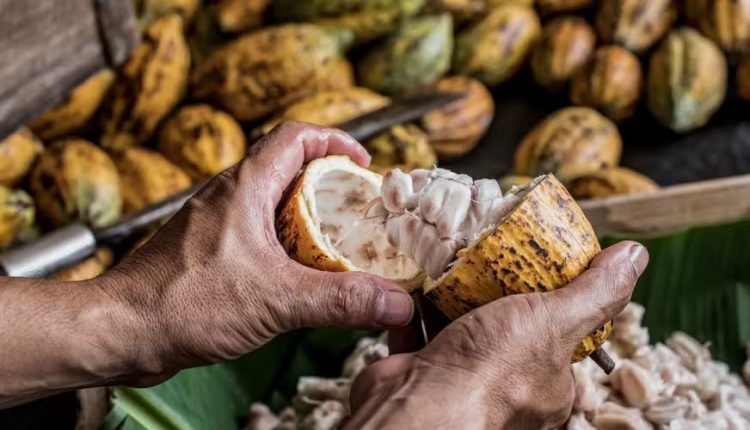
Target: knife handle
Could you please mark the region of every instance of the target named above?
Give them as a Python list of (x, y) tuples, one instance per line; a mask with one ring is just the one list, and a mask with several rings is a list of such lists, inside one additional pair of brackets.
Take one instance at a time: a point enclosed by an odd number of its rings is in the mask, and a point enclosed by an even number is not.
[(77, 262), (94, 253), (96, 246), (96, 240), (92, 231), (83, 224), (76, 223), (51, 232), (34, 241), (20, 245), (0, 255), (0, 268), (4, 276), (38, 278), (52, 274), (58, 270)]

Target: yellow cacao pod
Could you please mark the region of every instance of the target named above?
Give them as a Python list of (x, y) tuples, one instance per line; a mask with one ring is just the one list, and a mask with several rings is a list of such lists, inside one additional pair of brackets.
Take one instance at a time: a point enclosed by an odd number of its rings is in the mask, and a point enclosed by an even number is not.
[(25, 231), (33, 227), (35, 219), (35, 208), (33, 200), (25, 191), (18, 189), (13, 189), (0, 185), (0, 249), (7, 248), (20, 240)]
[(531, 59), (531, 68), (537, 83), (548, 88), (555, 89), (564, 86), (574, 73), (588, 61), (594, 49), (596, 38), (593, 30), (583, 18), (572, 16), (555, 18), (543, 27), (542, 35), (535, 45)]
[(26, 128), (22, 128), (0, 141), (0, 185), (11, 186), (16, 185), (22, 181), (30, 170), (38, 156), (43, 150), (43, 146), (33, 133)]
[(165, 199), (187, 188), (192, 184), (190, 178), (184, 171), (157, 152), (143, 148), (130, 148), (117, 154), (114, 158), (120, 177), (123, 200), (123, 207), (124, 213), (134, 212)]
[(646, 176), (627, 168), (621, 167), (605, 169), (576, 179), (571, 182), (568, 188), (572, 196), (577, 199), (590, 199), (608, 197), (613, 195), (632, 194), (654, 191), (660, 187), (651, 179)]
[(364, 145), (372, 157), (370, 169), (378, 173), (383, 174), (394, 168), (399, 168), (404, 171), (410, 171), (417, 168), (430, 168), (436, 165), (437, 158), (429, 143), (429, 137), (415, 125), (407, 124), (392, 127), (367, 141)]
[(677, 18), (677, 9), (676, 0), (601, 0), (598, 6), (596, 18), (596, 25), (600, 36), (606, 43), (616, 43), (636, 52), (644, 51), (657, 42), (669, 29)]
[(750, 1), (744, 0), (684, 0), (684, 6), (685, 14), (688, 18), (688, 22), (716, 43), (725, 51), (735, 54), (750, 53)]

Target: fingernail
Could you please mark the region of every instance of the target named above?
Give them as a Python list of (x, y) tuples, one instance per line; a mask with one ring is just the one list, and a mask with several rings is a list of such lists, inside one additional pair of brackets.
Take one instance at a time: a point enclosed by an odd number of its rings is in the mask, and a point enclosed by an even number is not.
[(629, 258), (636, 270), (639, 276), (644, 272), (648, 264), (649, 259), (649, 255), (647, 249), (643, 246), (639, 244), (634, 244), (629, 251)]
[(384, 326), (402, 326), (408, 324), (411, 320), (413, 312), (413, 303), (411, 298), (406, 292), (391, 290), (387, 290), (383, 296), (379, 303), (378, 316), (378, 323)]

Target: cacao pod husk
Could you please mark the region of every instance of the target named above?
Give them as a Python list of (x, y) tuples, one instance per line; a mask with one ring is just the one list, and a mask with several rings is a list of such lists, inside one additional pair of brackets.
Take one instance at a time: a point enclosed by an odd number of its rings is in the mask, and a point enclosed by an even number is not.
[(727, 65), (723, 53), (712, 41), (691, 28), (684, 27), (671, 32), (651, 56), (647, 81), (647, 99), (649, 108), (654, 116), (664, 125), (677, 132), (686, 132), (705, 125), (724, 100), (727, 81)]
[(633, 115), (642, 91), (643, 81), (640, 62), (635, 55), (623, 48), (615, 45), (601, 47), (596, 50), (591, 60), (573, 76), (570, 89), (570, 97), (573, 104), (591, 107), (597, 109), (615, 121), (619, 121)]
[(165, 199), (191, 186), (191, 180), (187, 173), (171, 162), (158, 152), (143, 148), (130, 148), (115, 155), (114, 160), (120, 176), (124, 213), (134, 212)]
[(68, 135), (82, 128), (93, 117), (114, 80), (114, 73), (108, 68), (93, 75), (73, 90), (64, 101), (44, 113), (29, 124), (29, 128), (43, 140), (50, 140)]
[(160, 121), (172, 110), (179, 101), (184, 91), (190, 64), (190, 55), (183, 33), (181, 16), (172, 14), (154, 21), (145, 32), (141, 44), (135, 49), (126, 63), (120, 70), (109, 97), (103, 108), (101, 146), (111, 150), (117, 150), (145, 143), (152, 135)]
[(219, 26), (224, 32), (235, 33), (245, 32), (259, 28), (263, 25), (264, 17), (267, 9), (273, 0), (219, 0), (217, 4), (217, 15)]
[(633, 194), (654, 191), (660, 187), (654, 181), (646, 176), (627, 168), (621, 167), (615, 167), (598, 171), (586, 176), (577, 178), (569, 184), (568, 189), (573, 197), (577, 199), (591, 199), (608, 197), (614, 195)]
[(47, 147), (32, 170), (30, 180), (30, 189), (37, 207), (39, 218), (52, 227), (60, 227), (75, 221), (80, 221), (96, 228), (105, 227), (115, 222), (120, 217), (122, 208), (122, 197), (118, 172), (111, 158), (102, 149), (83, 139), (71, 138), (59, 141)]
[(453, 50), (452, 19), (447, 13), (442, 15), (423, 17), (406, 23), (394, 34), (367, 54), (360, 63), (358, 68), (361, 84), (380, 93), (391, 95), (414, 92), (434, 83), (449, 69)]
[(89, 280), (97, 277), (101, 275), (112, 266), (114, 259), (112, 250), (104, 247), (99, 247), (93, 255), (74, 265), (61, 270), (54, 274), (51, 278), (60, 281), (71, 282)]
[(554, 19), (544, 26), (541, 36), (534, 47), (531, 59), (531, 68), (537, 83), (544, 87), (551, 89), (558, 89), (565, 85), (572, 75), (586, 63), (594, 50), (596, 39), (593, 29), (583, 18), (572, 16), (567, 16)]
[(18, 189), (12, 189), (0, 184), (0, 249), (4, 249), (16, 243), (27, 230), (33, 227), (35, 220), (35, 208), (33, 200), (25, 191)]
[(596, 16), (596, 26), (600, 37), (607, 43), (616, 43), (636, 52), (644, 51), (652, 46), (665, 35), (677, 18), (677, 9), (676, 0), (600, 0)]
[(372, 158), (370, 169), (383, 175), (395, 167), (405, 171), (409, 171), (419, 168), (433, 168), (437, 162), (436, 154), (430, 145), (428, 135), (417, 126), (410, 124), (394, 126), (370, 139), (364, 145)]
[(471, 76), (490, 86), (496, 85), (512, 77), (521, 66), (536, 40), (541, 32), (539, 19), (532, 8), (511, 4), (507, 4), (494, 9), (482, 20), (470, 27), (460, 32), (457, 36), (452, 69), (456, 74)]
[(24, 127), (0, 141), (0, 185), (9, 186), (14, 186), (20, 183), (25, 177), (32, 167), (39, 154), (44, 150), (43, 145), (31, 131)]
[(566, 182), (575, 178), (593, 173), (599, 170), (619, 165), (622, 148), (622, 142), (617, 127), (608, 119), (593, 109), (582, 107), (568, 107), (552, 113), (526, 135), (515, 153), (514, 160), (513, 175), (536, 176), (550, 172)]
[(494, 116), (494, 102), (492, 96), (485, 86), (477, 80), (468, 77), (457, 76), (440, 79), (434, 88), (438, 91), (465, 93), (464, 97), (441, 108), (433, 110), (422, 117), (419, 124), (428, 135), (430, 144), (441, 161), (446, 161), (462, 156), (473, 149), (488, 129)]
[(734, 54), (750, 53), (750, 1), (744, 0), (685, 0), (683, 6), (688, 22), (699, 30), (725, 51)]
[(345, 30), (327, 30), (311, 24), (289, 24), (284, 26), (269, 27), (241, 36), (228, 44), (218, 49), (202, 64), (196, 68), (191, 77), (192, 94), (195, 98), (208, 101), (231, 113), (234, 117), (242, 121), (256, 120), (319, 91), (349, 87), (353, 85), (350, 66), (340, 55), (351, 39), (351, 33)]
[(157, 148), (164, 156), (187, 173), (193, 180), (198, 181), (215, 175), (240, 161), (245, 156), (247, 143), (242, 128), (231, 116), (224, 112), (214, 109), (207, 105), (200, 104), (182, 107), (164, 123), (159, 135)]

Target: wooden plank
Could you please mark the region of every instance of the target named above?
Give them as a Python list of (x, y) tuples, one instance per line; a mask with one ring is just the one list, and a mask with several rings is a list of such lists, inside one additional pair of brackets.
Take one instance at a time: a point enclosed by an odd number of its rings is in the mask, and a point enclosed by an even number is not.
[(644, 236), (653, 236), (672, 232), (695, 226), (726, 223), (750, 218), (750, 174), (668, 187), (655, 192), (637, 195), (615, 196), (604, 199), (581, 201), (580, 205), (600, 237), (617, 234)]

